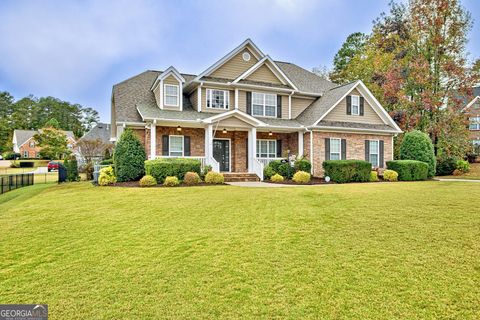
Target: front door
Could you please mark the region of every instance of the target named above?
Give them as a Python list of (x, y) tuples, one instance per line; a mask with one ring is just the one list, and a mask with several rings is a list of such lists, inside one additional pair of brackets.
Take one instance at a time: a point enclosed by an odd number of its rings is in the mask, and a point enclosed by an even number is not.
[(214, 159), (218, 162), (220, 167), (220, 171), (230, 171), (230, 141), (226, 140), (214, 139), (213, 142), (213, 155)]

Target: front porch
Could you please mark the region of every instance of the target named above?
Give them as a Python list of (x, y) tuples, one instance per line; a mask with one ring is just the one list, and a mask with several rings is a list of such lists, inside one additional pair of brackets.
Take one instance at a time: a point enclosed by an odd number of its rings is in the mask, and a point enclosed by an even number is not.
[(191, 158), (199, 160), (203, 168), (208, 165), (215, 171), (229, 173), (254, 173), (263, 181), (263, 169), (269, 162), (279, 159), (284, 159), (291, 155), (303, 156), (303, 131), (270, 130), (258, 129), (254, 127), (224, 126), (220, 123), (214, 124), (209, 124), (203, 128), (192, 128), (180, 126), (160, 126), (152, 123), (146, 128), (144, 139), (145, 145), (149, 159), (166, 158)]

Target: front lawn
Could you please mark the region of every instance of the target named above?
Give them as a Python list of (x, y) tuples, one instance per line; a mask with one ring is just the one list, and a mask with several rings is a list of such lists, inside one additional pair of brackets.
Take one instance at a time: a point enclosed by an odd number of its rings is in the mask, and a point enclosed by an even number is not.
[(459, 179), (478, 180), (480, 180), (480, 163), (472, 163), (474, 164), (470, 164), (470, 171), (467, 173), (457, 176), (452, 175), (450, 176), (441, 176), (437, 178)]
[(88, 183), (34, 186), (12, 191), (0, 197), (0, 303), (48, 303), (51, 319), (145, 319), (162, 318), (209, 319), (259, 318), (390, 319), (478, 319), (480, 311), (480, 188), (474, 182), (430, 182), (353, 184), (288, 188), (245, 188), (233, 186), (142, 189), (138, 188), (94, 187)]

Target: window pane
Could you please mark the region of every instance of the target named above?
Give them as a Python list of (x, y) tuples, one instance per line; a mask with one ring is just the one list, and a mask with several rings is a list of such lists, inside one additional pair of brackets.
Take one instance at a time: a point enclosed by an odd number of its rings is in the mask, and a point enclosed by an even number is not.
[(351, 96), (351, 99), (352, 107), (355, 106), (357, 106), (358, 108), (359, 104), (359, 96)]
[(378, 165), (378, 155), (376, 154), (370, 154), (370, 162), (373, 166), (377, 167)]
[(340, 153), (341, 144), (341, 140), (339, 139), (330, 139), (330, 152), (333, 153)]
[(274, 94), (265, 94), (265, 104), (271, 106), (276, 106), (276, 95)]
[(178, 101), (177, 96), (166, 96), (165, 99), (165, 104), (170, 105), (177, 105), (178, 103)]
[(260, 93), (257, 93), (253, 92), (252, 95), (252, 103), (255, 104), (263, 105), (264, 101), (264, 95)]
[(352, 114), (354, 115), (358, 115), (359, 113), (359, 107), (357, 106), (353, 106), (352, 104)]
[(178, 95), (178, 86), (166, 85), (165, 86), (165, 91), (167, 95)]
[(252, 109), (252, 114), (255, 115), (262, 115), (263, 117), (263, 105), (261, 105), (253, 104)]
[(330, 155), (330, 159), (333, 160), (340, 160), (340, 154), (338, 153), (331, 153)]
[(272, 141), (268, 141), (269, 157), (274, 158), (276, 157), (276, 141), (274, 140), (270, 140)]
[(265, 116), (270, 116), (275, 117), (276, 115), (276, 106), (265, 106)]
[(222, 90), (209, 90), (209, 94), (207, 95), (211, 100), (208, 105), (209, 107), (214, 108), (225, 108), (225, 98), (226, 92)]
[(256, 157), (260, 157), (260, 142), (261, 141), (257, 140), (256, 145)]
[(370, 142), (370, 153), (373, 153), (378, 154), (378, 149), (379, 145), (378, 141), (372, 140)]
[(183, 154), (183, 137), (179, 136), (170, 136), (170, 142), (169, 146), (170, 152), (170, 156), (182, 156)]

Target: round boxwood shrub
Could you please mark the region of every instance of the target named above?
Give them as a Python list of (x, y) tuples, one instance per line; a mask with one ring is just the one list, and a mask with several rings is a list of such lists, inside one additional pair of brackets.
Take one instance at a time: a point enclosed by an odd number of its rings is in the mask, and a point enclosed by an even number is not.
[(295, 172), (295, 168), (292, 167), (288, 161), (282, 163), (278, 166), (278, 170), (276, 171), (275, 172), (281, 175), (286, 179), (292, 179), (293, 176)]
[(450, 157), (445, 157), (447, 158), (443, 158), (437, 159), (436, 173), (438, 177), (439, 176), (451, 175), (456, 168), (457, 166), (457, 159)]
[(371, 171), (370, 174), (370, 182), (378, 182), (379, 180), (377, 171)]
[(300, 158), (296, 160), (294, 164), (295, 171), (301, 171), (310, 172), (311, 170), (311, 164), (309, 160), (305, 158)]
[(458, 160), (456, 163), (456, 169), (463, 173), (466, 173), (470, 171), (470, 165), (468, 161), (462, 160)]
[(224, 182), (224, 178), (223, 174), (217, 172), (211, 171), (207, 173), (205, 177), (205, 182), (211, 184), (223, 184)]
[(156, 180), (153, 176), (149, 175), (146, 175), (140, 179), (139, 184), (142, 187), (149, 187), (157, 185), (157, 181)]
[(424, 162), (428, 164), (428, 177), (430, 178), (434, 176), (436, 172), (436, 158), (435, 158), (433, 145), (428, 135), (422, 132), (417, 130), (412, 130), (414, 131), (407, 132), (404, 137), (400, 147), (400, 159), (405, 160), (415, 160)]
[(284, 177), (278, 174), (273, 174), (275, 175), (271, 176), (270, 181), (275, 182), (282, 182), (284, 181)]
[(297, 171), (293, 176), (292, 180), (297, 183), (301, 184), (305, 184), (309, 182), (310, 182), (311, 177), (310, 173), (303, 171)]
[(276, 173), (270, 165), (267, 165), (264, 169), (264, 179), (268, 180), (269, 179), (276, 174)]
[(105, 186), (113, 184), (117, 181), (116, 177), (115, 177), (113, 168), (109, 166), (109, 167), (102, 168), (99, 173), (98, 184), (101, 186)]
[(145, 172), (144, 168), (146, 157), (145, 150), (140, 140), (135, 135), (132, 130), (127, 128), (121, 136), (116, 146), (114, 153), (114, 157), (115, 173), (118, 181), (122, 182), (125, 181), (135, 181), (139, 179), (143, 176)]
[(163, 185), (169, 187), (174, 187), (179, 185), (179, 179), (175, 176), (169, 176), (167, 177), (166, 177), (164, 182)]
[(183, 182), (187, 185), (196, 185), (200, 183), (201, 181), (199, 174), (196, 172), (187, 172), (184, 177), (184, 178)]
[(384, 171), (383, 175), (383, 179), (386, 181), (395, 182), (393, 181), (398, 181), (398, 174), (397, 172), (393, 170), (388, 170), (388, 169)]

